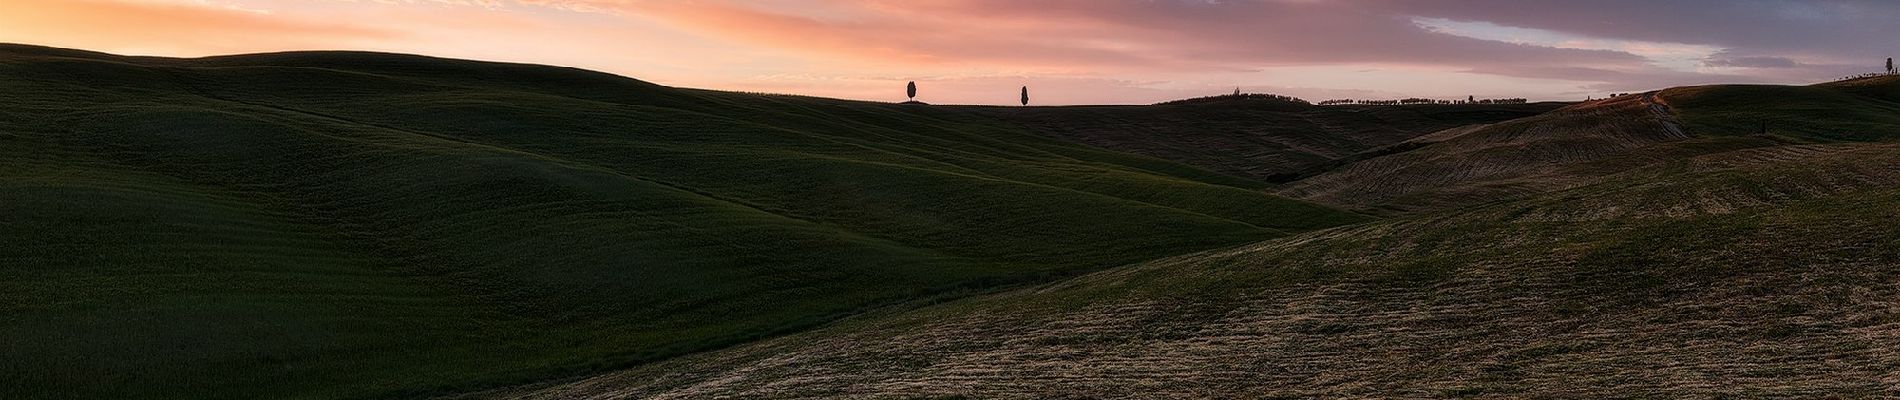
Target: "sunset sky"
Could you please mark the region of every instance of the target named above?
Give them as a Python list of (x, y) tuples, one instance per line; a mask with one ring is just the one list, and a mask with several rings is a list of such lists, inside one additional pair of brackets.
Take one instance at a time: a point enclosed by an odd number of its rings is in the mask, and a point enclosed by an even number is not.
[(1007, 104), (1015, 102), (1018, 86), (1031, 86), (1038, 104), (1105, 104), (1144, 103), (1242, 90), (1286, 94), (1308, 99), (1495, 96), (1564, 100), (1698, 83), (1808, 83), (1881, 70), (1884, 58), (1900, 54), (1900, 1), (1694, 1), (1146, 0), (786, 0), (782, 1), (554, 0), (0, 0), (0, 41), (140, 55), (192, 56), (316, 49), (370, 50), (571, 66), (605, 71), (672, 86), (784, 93), (901, 102), (905, 81), (918, 81), (921, 100), (936, 103)]

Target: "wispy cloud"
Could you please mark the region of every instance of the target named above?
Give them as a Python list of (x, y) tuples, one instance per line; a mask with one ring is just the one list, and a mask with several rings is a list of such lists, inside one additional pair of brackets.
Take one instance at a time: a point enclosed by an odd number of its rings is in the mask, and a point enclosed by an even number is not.
[(1855, 72), (1861, 60), (1877, 60), (1894, 52), (1900, 3), (1872, 1), (1594, 1), (1374, 0), (1348, 1), (1242, 0), (697, 0), (76, 0), (49, 2), (0, 2), (0, 40), (62, 45), (112, 51), (184, 55), (313, 48), (355, 48), (570, 65), (607, 70), (670, 84), (880, 99), (878, 79), (938, 80), (938, 101), (1002, 103), (983, 84), (1013, 87), (1038, 82), (1049, 87), (1045, 99), (1061, 99), (1065, 90), (1093, 91), (1069, 96), (1077, 102), (1142, 102), (1208, 88), (1243, 86), (1284, 89), (1311, 98), (1346, 92), (1459, 97), (1470, 93), (1541, 98), (1711, 82), (1804, 82)]
[(0, 38), (11, 41), (84, 47), (98, 50), (182, 54), (197, 54), (290, 47), (317, 47), (366, 39), (389, 39), (398, 33), (383, 28), (281, 16), (235, 2), (188, 0), (63, 0), (42, 2), (0, 2)]

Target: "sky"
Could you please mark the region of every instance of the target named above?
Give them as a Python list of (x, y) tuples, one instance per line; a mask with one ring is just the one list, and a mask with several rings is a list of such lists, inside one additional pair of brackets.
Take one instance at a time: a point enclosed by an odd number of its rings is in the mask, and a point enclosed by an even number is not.
[(141, 0), (0, 0), (0, 42), (66, 47), (122, 54), (188, 57), (297, 50), (368, 50), (588, 68), (672, 86), (903, 102), (905, 82), (917, 81), (920, 101), (947, 104), (1015, 104), (1019, 87), (1029, 86), (1036, 104), (1137, 104), (1242, 91), (1292, 95), (1310, 100), (1421, 97), (1449, 99), (1522, 97), (1537, 100), (1571, 100), (1674, 86), (1713, 83), (1812, 83), (1883, 70), (1885, 58), (1900, 55), (1900, 1), (1713, 0), (1709, 1), (1361, 0)]

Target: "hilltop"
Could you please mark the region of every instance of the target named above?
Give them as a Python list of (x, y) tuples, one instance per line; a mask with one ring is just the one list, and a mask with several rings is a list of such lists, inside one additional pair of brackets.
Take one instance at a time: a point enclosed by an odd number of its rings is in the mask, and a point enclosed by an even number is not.
[(1264, 193), (1265, 183), (1163, 160), (1055, 140), (961, 109), (679, 89), (586, 70), (362, 52), (304, 52), (184, 59), (123, 56), (9, 44), (0, 50), (0, 199), (11, 211), (0, 217), (0, 310), (0, 398), (315, 398), (402, 397), (457, 392), (627, 366), (794, 332), (873, 308), (933, 302), (1096, 271), (1116, 265), (1367, 221), (1366, 216)]
[(1694, 156), (1781, 145), (1891, 141), (1900, 138), (1900, 104), (1893, 90), (1900, 87), (1900, 77), (1890, 76), (1807, 86), (1725, 85), (1682, 87), (1577, 104), (1534, 117), (1445, 132), (1411, 140), (1403, 151), (1358, 162), (1285, 186), (1278, 193), (1374, 213), (1402, 213), (1437, 210), (1510, 199), (1592, 184), (1620, 172), (1652, 167)]

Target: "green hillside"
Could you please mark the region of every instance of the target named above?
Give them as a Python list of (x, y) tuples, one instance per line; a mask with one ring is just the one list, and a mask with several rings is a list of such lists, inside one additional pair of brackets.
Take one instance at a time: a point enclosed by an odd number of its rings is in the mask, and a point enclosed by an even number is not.
[(1123, 267), (1055, 284), (910, 311), (849, 320), (820, 330), (575, 381), (490, 394), (510, 398), (1244, 398), (1871, 398), (1891, 395), (1900, 333), (1900, 224), (1900, 146), (1882, 143), (1772, 146), (1682, 158), (1651, 168), (1612, 174), (1598, 183), (1493, 204), (1345, 227)]
[(1104, 148), (1157, 157), (1228, 174), (1276, 183), (1287, 182), (1326, 170), (1369, 152), (1442, 130), (1477, 124), (1487, 124), (1538, 115), (1562, 107), (1564, 103), (1435, 105), (1353, 105), (1317, 106), (1280, 101), (1215, 98), (1180, 104), (1145, 106), (1084, 106), (1016, 108), (977, 108), (973, 111), (1021, 125), (1038, 134)]
[(1808, 86), (1744, 85), (1723, 85), (1677, 88), (1661, 92), (1660, 96), (1679, 111), (1684, 123), (1690, 130), (1711, 135), (1766, 135), (1810, 142), (1872, 141), (1900, 139), (1900, 92), (1900, 76), (1881, 76)]
[(19, 45), (0, 46), (0, 242), (0, 398), (993, 398), (1692, 397), (1876, 397), (1891, 391), (1900, 323), (1900, 148), (1900, 77), (1877, 77), (1806, 86), (1726, 85), (1683, 87), (1575, 104), (1318, 107), (1218, 100), (1154, 106), (1022, 107), (923, 106), (679, 89), (578, 69), (356, 52), (306, 52), (185, 59), (133, 57)]
[(574, 69), (364, 53), (293, 53), (190, 59), (145, 58), (12, 45), (0, 46), (0, 200), (0, 335), (0, 398), (351, 398), (453, 393), (627, 366), (791, 332), (879, 306), (949, 298), (1175, 254), (1218, 248), (1368, 220), (1363, 216), (1263, 193), (1264, 183), (1161, 160), (1059, 141), (970, 109), (912, 106), (678, 89)]

